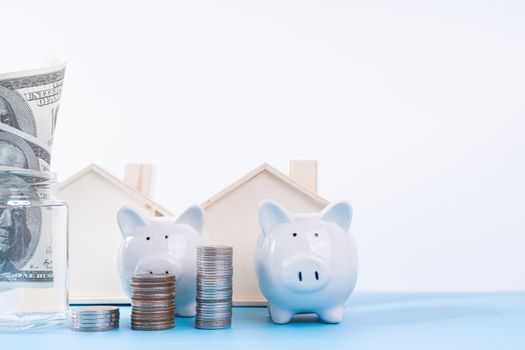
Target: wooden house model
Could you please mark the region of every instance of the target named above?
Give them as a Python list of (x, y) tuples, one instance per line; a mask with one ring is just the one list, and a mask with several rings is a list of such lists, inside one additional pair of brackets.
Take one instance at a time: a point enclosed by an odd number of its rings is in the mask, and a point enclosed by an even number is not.
[(317, 161), (310, 161), (299, 160), (290, 162), (289, 176), (266, 164), (262, 164), (234, 183), (202, 204), (205, 214), (205, 230), (214, 244), (219, 244), (233, 246), (234, 254), (233, 296), (235, 305), (264, 305), (266, 301), (259, 290), (255, 269), (255, 258), (256, 246), (260, 230), (258, 219), (258, 206), (261, 201), (267, 199), (274, 200), (282, 204), (291, 211), (298, 212), (309, 212), (320, 211), (328, 204), (327, 200), (317, 195)]
[(123, 206), (132, 206), (143, 211), (143, 214), (151, 216), (173, 216), (170, 212), (150, 199), (152, 188), (153, 166), (149, 165), (130, 164), (126, 167), (125, 180), (122, 181), (96, 165), (92, 164), (60, 183), (57, 188), (57, 198), (64, 200), (69, 204), (69, 258), (70, 276), (69, 285), (70, 303), (83, 304), (128, 303), (129, 299), (121, 289), (119, 276), (117, 268), (117, 257), (118, 249), (121, 239), (121, 234), (117, 225), (116, 216), (117, 211)]

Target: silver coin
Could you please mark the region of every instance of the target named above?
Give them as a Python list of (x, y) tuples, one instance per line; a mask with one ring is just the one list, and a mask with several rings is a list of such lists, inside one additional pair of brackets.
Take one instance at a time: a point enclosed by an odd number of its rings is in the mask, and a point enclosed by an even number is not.
[(176, 308), (174, 304), (172, 307), (164, 308), (158, 308), (132, 307), (131, 313), (134, 314), (154, 314), (152, 315), (159, 314), (166, 314), (175, 313)]
[(219, 302), (215, 303), (211, 302), (204, 302), (200, 301), (196, 307), (199, 309), (230, 309), (232, 306), (232, 302)]
[(231, 328), (231, 322), (219, 323), (208, 323), (198, 322), (198, 320), (195, 324), (195, 328), (202, 329), (210, 329), (208, 330), (215, 329), (222, 329)]
[(133, 275), (131, 278), (131, 283), (138, 284), (138, 283), (145, 284), (152, 283), (152, 284), (156, 283), (165, 282), (175, 282), (176, 280), (175, 276), (170, 274), (136, 274), (138, 275)]
[(77, 323), (94, 323), (92, 324), (100, 323), (118, 322), (120, 318), (109, 318), (107, 319), (70, 319), (70, 322)]
[(132, 299), (131, 301), (131, 305), (144, 305), (161, 306), (175, 303), (175, 298), (163, 299), (158, 299), (154, 298), (150, 299), (144, 298), (140, 298), (142, 299)]
[(206, 252), (211, 251), (233, 251), (233, 249), (231, 246), (221, 245), (199, 245), (197, 248), (198, 251)]
[(199, 277), (196, 282), (197, 282), (197, 285), (201, 285), (218, 286), (223, 285), (228, 287), (232, 286), (232, 276), (220, 278), (210, 279), (205, 279), (199, 278), (202, 276), (197, 276)]
[(197, 285), (197, 290), (195, 291), (202, 293), (208, 293), (206, 294), (213, 293), (218, 293), (216, 294), (224, 293), (222, 294), (227, 293), (232, 291), (232, 286), (228, 286), (204, 285)]
[(208, 278), (200, 274), (198, 274), (196, 280), (197, 284), (212, 284), (210, 285), (217, 284), (232, 284), (232, 277), (234, 276), (223, 276), (217, 277), (219, 276), (213, 276), (212, 278)]
[(95, 315), (81, 315), (74, 314), (70, 315), (70, 318), (77, 319), (100, 319), (117, 318), (121, 316), (118, 314), (109, 314), (105, 315), (101, 314)]
[(233, 261), (233, 256), (219, 255), (197, 255), (196, 262), (198, 267), (199, 266), (212, 265), (219, 264), (216, 266), (226, 266), (232, 263)]
[(134, 300), (160, 300), (158, 301), (167, 300), (171, 300), (175, 299), (176, 295), (174, 293), (172, 294), (153, 294), (147, 295), (149, 294), (145, 294), (135, 295), (137, 294), (132, 295), (131, 299)]
[(156, 285), (141, 285), (139, 286), (131, 286), (131, 289), (132, 293), (137, 293), (144, 292), (148, 293), (152, 292), (163, 293), (168, 293), (173, 292), (175, 291), (175, 287), (174, 285), (167, 287), (160, 286)]
[(221, 325), (230, 324), (232, 320), (228, 319), (196, 319), (196, 322), (194, 323), (203, 324), (207, 324), (211, 326), (214, 325)]
[(105, 315), (106, 314), (110, 314), (119, 313), (119, 309), (118, 307), (108, 306), (93, 306), (91, 307), (83, 307), (75, 308), (70, 310), (71, 314), (81, 315), (90, 315), (94, 314), (96, 315), (101, 314)]
[(176, 327), (174, 326), (176, 325), (168, 325), (164, 326), (131, 326), (132, 331), (133, 330), (146, 331), (155, 331), (168, 330)]
[(133, 315), (131, 318), (132, 321), (165, 321), (174, 320), (175, 318), (175, 314), (171, 314), (173, 315), (155, 315), (157, 316), (151, 315)]
[(111, 318), (95, 318), (97, 319), (89, 318), (70, 318), (69, 321), (72, 322), (83, 322), (88, 323), (107, 322), (112, 322), (119, 321), (119, 319), (118, 317), (115, 317)]
[(135, 314), (139, 315), (144, 314), (158, 315), (167, 314), (174, 314), (176, 309), (174, 306), (173, 308), (165, 309), (142, 309), (132, 308), (131, 313), (131, 314)]
[(172, 315), (164, 315), (160, 316), (160, 315), (155, 316), (151, 315), (133, 315), (131, 318), (132, 321), (165, 321), (172, 320), (176, 319), (174, 314)]
[(230, 303), (231, 305), (232, 299), (232, 298), (231, 294), (226, 296), (218, 294), (216, 295), (207, 295), (197, 294), (196, 300), (200, 303)]
[(173, 323), (174, 319), (175, 318), (167, 318), (169, 319), (157, 320), (148, 320), (136, 319), (130, 321), (132, 322), (130, 323), (139, 325), (148, 324), (153, 324), (151, 325), (162, 324)]
[(69, 324), (72, 325), (84, 325), (89, 326), (108, 325), (118, 325), (120, 321), (121, 320), (114, 320), (110, 321), (95, 322), (87, 321), (70, 321)]
[(138, 310), (143, 309), (147, 310), (149, 309), (153, 310), (160, 309), (165, 309), (174, 308), (175, 306), (175, 300), (167, 301), (166, 302), (160, 301), (156, 301), (152, 300), (154, 301), (132, 301), (131, 303), (132, 309), (134, 308)]
[(205, 284), (197, 283), (197, 291), (205, 292), (208, 291), (214, 291), (219, 292), (224, 291), (228, 291), (232, 290), (233, 285), (223, 284)]
[(198, 296), (197, 301), (200, 305), (205, 304), (219, 304), (228, 303), (228, 306), (232, 306), (232, 298), (222, 298), (224, 299), (216, 298), (209, 297), (207, 298), (199, 297)]
[(161, 311), (165, 310), (167, 311), (174, 310), (176, 305), (174, 300), (173, 302), (172, 302), (168, 304), (148, 303), (132, 303), (131, 306), (132, 306), (132, 310), (141, 311)]
[(132, 306), (132, 313), (135, 315), (150, 315), (148, 314), (154, 315), (175, 313), (176, 308), (174, 307), (166, 309), (158, 308), (160, 309), (148, 309), (140, 308), (142, 309), (133, 308)]
[(131, 320), (132, 323), (149, 322), (174, 322), (175, 320), (175, 316), (171, 316), (167, 317), (132, 317)]
[(171, 313), (160, 314), (146, 313), (134, 313), (130, 316), (134, 319), (148, 319), (152, 318), (159, 319), (166, 319), (175, 317), (175, 313), (173, 312), (174, 313), (169, 312)]
[(224, 291), (224, 292), (232, 290), (233, 285), (226, 285), (228, 284), (223, 285), (213, 284), (197, 284), (197, 291), (204, 292), (211, 291), (215, 292), (219, 292)]
[(197, 296), (211, 296), (220, 295), (225, 297), (223, 298), (231, 297), (232, 293), (231, 289), (227, 290), (221, 289), (201, 288), (197, 291)]
[(159, 280), (161, 281), (153, 280), (144, 280), (136, 281), (138, 280), (130, 281), (130, 285), (133, 286), (140, 286), (138, 287), (145, 285), (159, 287), (166, 287), (166, 288), (170, 287), (174, 285), (176, 279), (173, 279), (169, 280)]
[(204, 313), (199, 313), (199, 316), (198, 314), (197, 319), (206, 320), (226, 320), (230, 319), (232, 314), (230, 313), (219, 313), (215, 314), (211, 313), (208, 314)]
[(134, 326), (140, 326), (144, 327), (151, 326), (162, 326), (173, 325), (175, 321), (174, 319), (169, 319), (171, 320), (137, 320), (131, 321), (131, 325)]
[(120, 328), (118, 326), (112, 327), (114, 326), (106, 327), (100, 327), (96, 328), (90, 327), (78, 327), (72, 326), (70, 329), (74, 331), (81, 332), (94, 332), (107, 331)]
[(231, 320), (231, 314), (223, 314), (213, 315), (215, 314), (206, 315), (198, 314), (200, 315), (196, 317), (197, 320), (214, 321), (227, 320), (227, 321)]
[(118, 327), (120, 323), (116, 322), (114, 323), (107, 323), (93, 324), (75, 323), (71, 323), (70, 325), (71, 327), (80, 328), (99, 328), (114, 327)]
[(224, 296), (224, 298), (233, 296), (232, 295), (231, 287), (229, 290), (220, 289), (204, 288), (206, 287), (198, 289), (197, 292), (197, 296), (203, 296), (210, 295), (208, 296), (220, 295)]

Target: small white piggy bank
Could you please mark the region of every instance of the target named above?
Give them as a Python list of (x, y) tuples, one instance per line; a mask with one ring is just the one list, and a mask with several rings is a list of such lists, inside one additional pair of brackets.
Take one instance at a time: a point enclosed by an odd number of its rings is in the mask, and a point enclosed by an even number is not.
[(120, 247), (118, 259), (121, 282), (124, 291), (130, 296), (130, 279), (133, 274), (154, 273), (169, 273), (176, 276), (176, 313), (180, 316), (195, 316), (196, 290), (196, 246), (209, 243), (207, 237), (203, 234), (204, 214), (201, 208), (197, 206), (191, 206), (176, 219), (168, 218), (147, 219), (132, 208), (124, 207), (118, 211), (117, 219), (123, 238)]
[(316, 313), (322, 321), (329, 323), (337, 323), (343, 320), (344, 304), (354, 289), (357, 275), (357, 258), (354, 240), (348, 231), (352, 218), (352, 208), (347, 202), (337, 202), (328, 206), (321, 213), (301, 214), (291, 214), (278, 204), (271, 201), (262, 201), (259, 207), (259, 217), (262, 233), (258, 241), (256, 263), (256, 269), (260, 289), (268, 301), (269, 312), (273, 322), (280, 324), (289, 322), (295, 313)]

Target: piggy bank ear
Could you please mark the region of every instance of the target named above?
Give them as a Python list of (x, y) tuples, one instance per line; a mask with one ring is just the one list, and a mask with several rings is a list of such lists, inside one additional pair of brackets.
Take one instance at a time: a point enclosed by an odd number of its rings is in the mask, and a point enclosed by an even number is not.
[(276, 225), (282, 223), (290, 222), (291, 220), (285, 208), (275, 202), (268, 200), (264, 200), (259, 205), (259, 220), (263, 234), (269, 233), (272, 228)]
[(194, 205), (185, 210), (175, 221), (176, 224), (184, 224), (189, 226), (193, 228), (197, 233), (201, 234), (203, 233), (204, 219), (204, 212), (200, 206)]
[(353, 214), (351, 205), (348, 202), (342, 201), (328, 205), (321, 213), (321, 220), (327, 222), (331, 222), (336, 224), (342, 228), (344, 232), (348, 232), (352, 219)]
[(117, 221), (120, 228), (121, 233), (123, 237), (129, 237), (135, 227), (143, 226), (147, 225), (147, 220), (139, 212), (134, 209), (130, 207), (122, 207), (117, 214)]

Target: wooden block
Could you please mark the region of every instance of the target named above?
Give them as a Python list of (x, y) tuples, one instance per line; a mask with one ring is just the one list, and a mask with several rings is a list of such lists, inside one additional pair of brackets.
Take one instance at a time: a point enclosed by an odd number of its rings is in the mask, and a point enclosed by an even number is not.
[(317, 160), (291, 160), (289, 167), (289, 174), (292, 179), (312, 192), (317, 193)]
[(124, 180), (125, 183), (135, 189), (148, 198), (152, 198), (154, 193), (155, 166), (152, 164), (140, 164), (132, 163), (126, 165), (125, 169)]

